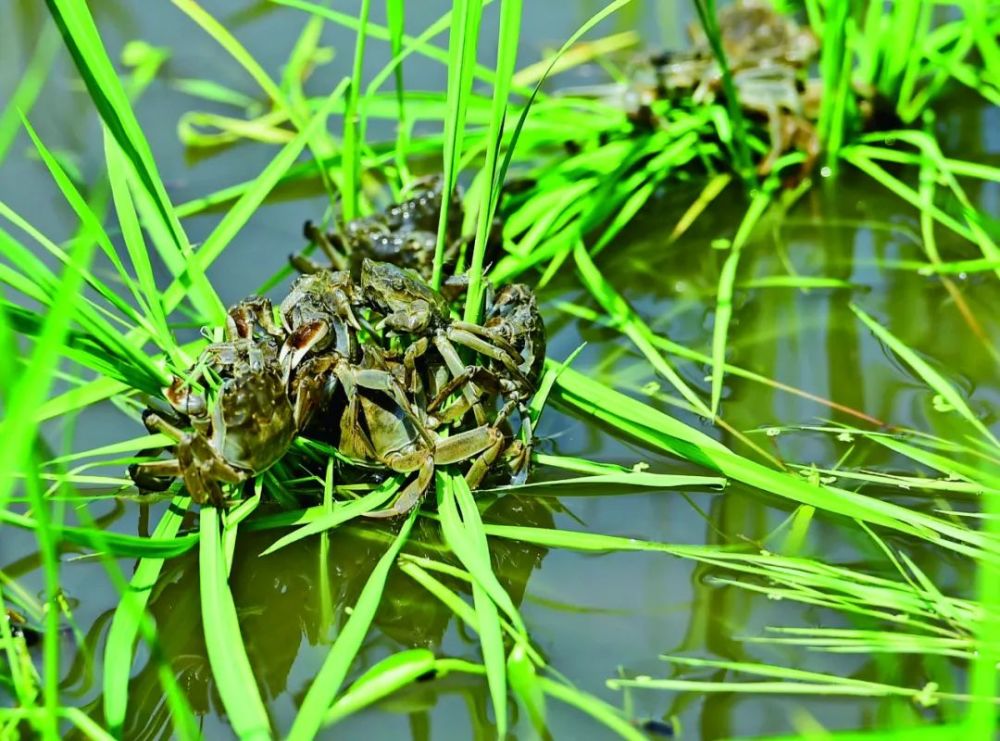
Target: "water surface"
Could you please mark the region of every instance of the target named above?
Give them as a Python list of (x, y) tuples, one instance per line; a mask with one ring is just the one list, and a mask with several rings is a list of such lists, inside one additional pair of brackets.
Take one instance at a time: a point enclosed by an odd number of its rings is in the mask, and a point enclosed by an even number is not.
[[(913, 427), (947, 437), (958, 433), (952, 416), (936, 410), (927, 388), (862, 326), (848, 306), (855, 301), (953, 381), (977, 413), (1000, 408), (1000, 372), (990, 350), (1000, 340), (1000, 297), (990, 276), (929, 277), (885, 267), (886, 261), (922, 259), (917, 213), (860, 174), (847, 172), (809, 192), (782, 222), (765, 224), (748, 245), (739, 266), (740, 281), (794, 272), (850, 281), (847, 289), (740, 288), (736, 293), (728, 362), (822, 399), (835, 400), (841, 409), (729, 374), (720, 413), (734, 432), (712, 427), (677, 405), (670, 388), (623, 336), (567, 313), (566, 304), (597, 308), (568, 269), (541, 293), (551, 356), (560, 360), (586, 341), (575, 367), (660, 408), (752, 457), (761, 456), (747, 440), (785, 463), (835, 467), (849, 445), (826, 433), (789, 430), (769, 436), (769, 428), (837, 422), (865, 426), (861, 413), (888, 427)], [(620, 706), (624, 698), (604, 686), (617, 673), (723, 678), (702, 670), (673, 670), (655, 658), (662, 653), (762, 661), (920, 687), (930, 664), (816, 652), (741, 642), (771, 626), (877, 627), (825, 609), (775, 600), (717, 582), (720, 574), (691, 562), (651, 553), (584, 555), (496, 540), (493, 562), (547, 660), (580, 687)], [(364, 523), (293, 545), (270, 557), (257, 556), (277, 537), (273, 531), (240, 534), (231, 581), (248, 651), (275, 726), (284, 731), (392, 531)], [(667, 238), (700, 186), (692, 183), (665, 187), (651, 206), (597, 260), (602, 271), (655, 330), (684, 345), (708, 353), (719, 270), (726, 257), (712, 242), (734, 236), (745, 202), (734, 186), (675, 244)], [(652, 491), (541, 487), (502, 497), (483, 513), (486, 521), (624, 535), (677, 544), (769, 543), (768, 536), (792, 511), (787, 500), (734, 485), (726, 489)], [(174, 48), (175, 57), (136, 107), (175, 203), (255, 175), (274, 153), (270, 147), (245, 144), (197, 156), (182, 150), (174, 130), (179, 114), (197, 104), (171, 88), (171, 79), (206, 76), (252, 93), (251, 82), (175, 8), (159, 3), (137, 12), (122, 3), (97, 3), (98, 21), (113, 51), (131, 37)], [(790, 732), (808, 715), (830, 729), (872, 727), (948, 715), (949, 707), (920, 711), (904, 701), (756, 697), (644, 691), (630, 697), (636, 718), (679, 716), (691, 739)], [(390, 734), (417, 738), (491, 737), (494, 727), (485, 683), (477, 678), (454, 677), (420, 684), (342, 723), (343, 737)], [(197, 556), (191, 553), (166, 563), (150, 603), (165, 651), (210, 738), (231, 736), (209, 669), (199, 615)], [(357, 663), (357, 673), (398, 649), (424, 645), (439, 654), (478, 660), (478, 640), (408, 577), (397, 570)], [(300, 246), (299, 225), (325, 208), (323, 195), (287, 196), (264, 206), (208, 274), (227, 303), (252, 292)], [(63, 57), (31, 116), (41, 135), (90, 181), (101, 169), (99, 124)], [(540, 450), (674, 473), (696, 470), (555, 407), (548, 409), (538, 430)], [(73, 217), (21, 135), (1, 172), (0, 199), (60, 240), (73, 234)], [(117, 597), (99, 565), (65, 546), (61, 578), (98, 664)], [(277, 72), (304, 20), (296, 11), (253, 5), (236, 14), (217, 3), (205, 5), (233, 29), (269, 71)], [(949, 99), (938, 125), (948, 154), (997, 165), (1000, 159), (998, 111)], [(806, 555), (893, 577), (892, 565), (851, 524), (820, 516), (810, 529)], [(129, 738), (165, 737), (169, 720), (155, 672), (141, 646), (130, 690)], [(527, 10), (522, 58), (530, 60), (565, 37), (597, 7), (583, 1), (571, 10), (535, 4)], [(969, 564), (897, 535), (893, 540), (948, 594), (970, 596)], [(82, 414), (70, 432), (76, 450), (140, 435), (141, 428), (108, 404)], [(8, 91), (26, 57), (37, 14), (31, 4), (14, 3), (16, 22), (0, 30), (0, 91)], [(0, 543), (0, 567), (33, 593), (42, 593), (42, 577), (32, 537), (6, 528)], [(100, 714), (100, 683), (66, 639), (65, 699)], [(117, 532), (146, 533), (160, 511), (112, 500), (91, 510)], [(604, 732), (572, 710), (550, 703), (555, 737), (600, 737)], [(352, 36), (329, 30), (338, 57), (309, 84), (320, 92), (349, 68)], [(914, 469), (885, 450), (861, 445), (849, 465), (890, 472)], [(650, 2), (622, 21), (667, 40), (680, 38), (676, 25), (659, 26)], [(865, 492), (931, 512), (942, 503), (922, 493), (868, 488)], [(443, 68), (424, 62), (407, 70), (416, 87), (442, 87)], [(435, 528), (428, 522), (417, 529), (409, 552), (440, 556)], [(969, 188), (969, 196), (987, 213), (997, 213), (1000, 193), (996, 183)], [(676, 361), (688, 384), (708, 392), (707, 365)], [(192, 241), (204, 238), (220, 217), (211, 213), (186, 222)], [(939, 229), (940, 248), (951, 258), (974, 255)], [(45, 432), (55, 445), (64, 433), (57, 423)], [(372, 69), (386, 52), (372, 42)], [(975, 328), (963, 317), (962, 304), (979, 320)], [(537, 481), (560, 475), (539, 470)]]

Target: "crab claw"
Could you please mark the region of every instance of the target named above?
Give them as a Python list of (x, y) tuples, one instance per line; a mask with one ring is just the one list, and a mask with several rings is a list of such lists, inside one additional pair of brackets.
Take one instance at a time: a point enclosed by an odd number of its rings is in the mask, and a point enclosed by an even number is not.
[(169, 387), (163, 389), (164, 396), (172, 407), (177, 411), (189, 417), (199, 417), (205, 415), (207, 411), (207, 402), (203, 396), (192, 393), (190, 387), (182, 378), (175, 376), (173, 381)]
[(362, 328), (355, 315), (350, 300), (340, 291), (336, 291), (334, 298), (334, 303), (339, 315), (356, 331), (361, 331)]
[(298, 366), (306, 355), (324, 339), (329, 333), (329, 325), (324, 321), (316, 321), (303, 325), (288, 336), (279, 353), (279, 363), (290, 369)]

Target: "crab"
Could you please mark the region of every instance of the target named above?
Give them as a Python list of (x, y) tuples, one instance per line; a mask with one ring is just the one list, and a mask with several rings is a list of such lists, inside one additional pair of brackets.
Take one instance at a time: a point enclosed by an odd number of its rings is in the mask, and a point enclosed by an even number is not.
[[(342, 386), (347, 404), (340, 418), (339, 450), (345, 456), (366, 461), (377, 462), (396, 472), (415, 475), (402, 489), (391, 507), (366, 513), (367, 517), (377, 518), (394, 517), (410, 511), (424, 495), (433, 477), (435, 466), (472, 461), (464, 477), (471, 488), (476, 488), (509, 444), (503, 433), (496, 425), (485, 424), (443, 437), (428, 429), (424, 420), (415, 414), (392, 388), (394, 384), (387, 379), (395, 378), (399, 368), (391, 368), (388, 359), (376, 347), (366, 347), (362, 367), (352, 367), (341, 362), (333, 370)], [(381, 387), (374, 379), (386, 380), (387, 388)]]
[(433, 346), (462, 391), (479, 425), (485, 424), (486, 415), (478, 398), (480, 394), (455, 346), (460, 345), (503, 366), (506, 377), (522, 389), (531, 385), (519, 367), (525, 362), (518, 351), (499, 333), (491, 332), (482, 326), (452, 319), (448, 302), (442, 295), (429, 287), (414, 273), (390, 264), (365, 260), (362, 266), (361, 285), (366, 302), (382, 319), (375, 326), (375, 330), (385, 330), (388, 334), (416, 338), (407, 349), (406, 367), (412, 372), (416, 368), (417, 362)]
[[(390, 263), (415, 271), (425, 280), (431, 279), (436, 248), (440, 214), (443, 203), (443, 177), (435, 175), (417, 180), (411, 187), (409, 198), (387, 208), (384, 212), (346, 222), (333, 232), (325, 233), (311, 222), (306, 222), (304, 229), (306, 239), (321, 249), (334, 270), (346, 270), (358, 279), (364, 259)], [(462, 234), (464, 213), (460, 190), (454, 189), (449, 201), (448, 222), (445, 231), (443, 266), (446, 276), (442, 289), (451, 299), (459, 296), (465, 288), (465, 280), (453, 274), (463, 248), (469, 244), (469, 238)], [(486, 245), (486, 260), (491, 262), (502, 247), (502, 221), (496, 220)], [(308, 274), (324, 269), (321, 265), (300, 254), (291, 256), (292, 265), (301, 272)]]
[[(270, 304), (267, 300), (254, 297), (231, 308), (227, 324), (228, 340), (207, 346), (188, 380), (177, 378), (163, 393), (179, 420), (175, 422), (152, 410), (144, 412), (143, 420), (149, 431), (163, 433), (175, 442), (175, 458), (135, 464), (129, 468), (133, 480), (141, 484), (181, 476), (194, 502), (223, 507), (226, 503), (220, 483), (237, 484), (266, 470), (284, 455), (313, 407), (294, 406), (289, 394), (286, 374), (278, 360), (278, 343), (281, 333), (274, 323)], [(192, 392), (191, 384), (205, 377), (210, 370), (222, 380), (210, 409), (206, 396)], [(187, 432), (179, 426), (186, 420), (193, 429)]]
[[(390, 261), (400, 266), (416, 270), (429, 278), (437, 240), (438, 222), (443, 202), (443, 179), (439, 176), (433, 176), (415, 181), (409, 198), (387, 208), (384, 212), (346, 222), (339, 229), (325, 234), (309, 221), (305, 225), (305, 236), (322, 250), (334, 269), (348, 270), (356, 277), (359, 273), (363, 259), (367, 258), (383, 261)], [(446, 231), (446, 244), (458, 247), (463, 218), (463, 212), (460, 194), (456, 190), (449, 202), (449, 216)], [(321, 269), (319, 265), (300, 255), (291, 257), (294, 266), (305, 274)]]
[[(173, 413), (147, 410), (143, 420), (150, 431), (163, 433), (174, 441), (174, 458), (140, 463), (129, 468), (134, 481), (147, 489), (180, 475), (195, 502), (225, 507), (223, 484), (239, 484), (264, 471), (280, 459), (303, 430), (331, 436), (345, 456), (413, 475), (391, 508), (368, 514), (373, 517), (396, 516), (413, 508), (429, 486), (436, 465), (470, 462), (465, 478), (474, 489), (501, 457), (526, 460), (525, 446), (513, 439), (507, 417), (516, 406), (521, 412), (523, 430), (531, 431), (524, 404), (536, 388), (544, 356), (544, 331), (532, 293), (526, 286), (508, 286), (489, 298), (483, 325), (453, 320), (447, 298), (430, 288), (415, 271), (364, 259), (358, 284), (347, 271), (322, 270), (299, 277), (280, 306), (278, 321), (268, 300), (252, 296), (228, 310), (225, 341), (207, 346), (186, 379), (177, 378), (164, 393)], [(192, 389), (200, 381), (217, 387), (212, 400)], [(465, 366), (458, 348), (470, 350), (478, 360)], [(462, 425), (470, 409), (475, 415), (475, 426)], [(505, 402), (499, 413), (494, 410), (498, 399)]]
[(540, 380), (545, 358), (545, 331), (534, 294), (525, 284), (511, 284), (501, 288), (489, 302), (483, 325), (467, 325), (467, 331), (494, 345), (502, 345), (512, 349), (521, 362), (517, 365), (518, 374), (512, 376), (506, 364), (490, 357), (486, 368), (474, 364), (467, 366), (463, 373), (454, 376), (427, 406), (428, 413), (435, 414), (445, 399), (458, 388), (471, 381), (482, 387), (490, 387), (507, 401), (496, 417), (494, 424), (503, 424), (514, 408), (518, 411), (526, 443), (517, 451), (512, 468), (516, 482), (524, 479), (530, 454), (532, 436), (531, 419), (527, 409), (527, 403), (536, 391)]
[[(809, 117), (809, 85), (799, 78), (819, 50), (817, 39), (810, 29), (801, 27), (792, 19), (777, 13), (771, 5), (761, 0), (745, 0), (728, 6), (719, 12), (718, 21), (722, 44), (741, 106), (746, 111), (766, 118), (771, 148), (758, 165), (758, 174), (765, 175), (770, 172), (781, 154), (793, 148), (805, 153), (804, 173), (810, 172), (819, 152), (818, 138)], [(721, 70), (700, 24), (695, 23), (687, 28), (693, 49), (683, 52), (665, 52), (648, 57), (637, 74), (637, 81), (629, 91), (630, 107), (638, 109), (635, 118), (646, 121), (650, 116), (649, 105), (656, 98), (689, 94), (695, 103), (702, 104), (715, 100), (722, 88)]]
[(278, 359), (285, 365), (287, 375), (307, 357), (331, 349), (351, 360), (356, 360), (359, 352), (357, 333), (362, 329), (354, 310), (360, 301), (358, 289), (347, 271), (322, 270), (301, 276), (295, 281), (289, 294), (279, 306), (286, 338)]
[[(545, 338), (544, 327), (533, 292), (525, 284), (511, 284), (501, 288), (494, 297), (488, 299), (486, 316), (482, 325), (462, 323), (463, 331), (473, 335), (494, 348), (507, 348), (504, 352), (487, 355), (487, 366), (469, 365), (446, 384), (428, 406), (429, 413), (435, 411), (446, 397), (468, 381), (489, 377), (491, 381), (484, 384), (494, 386), (500, 395), (508, 400), (508, 406), (523, 404), (534, 394), (541, 376), (545, 355)], [(512, 374), (510, 363), (516, 359), (516, 372)]]

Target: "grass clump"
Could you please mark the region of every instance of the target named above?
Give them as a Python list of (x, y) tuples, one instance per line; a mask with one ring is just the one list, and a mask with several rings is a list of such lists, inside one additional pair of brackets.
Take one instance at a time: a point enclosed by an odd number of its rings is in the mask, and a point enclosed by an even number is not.
[[(246, 71), (267, 98), (263, 104), (211, 81), (185, 80), (184, 90), (253, 110), (250, 118), (191, 116), (181, 125), (188, 144), (233, 142), (245, 136), (280, 147), (258, 177), (180, 205), (173, 204), (132, 106), (151, 68), (122, 83), (86, 6), (50, 0), (48, 9), (102, 122), (105, 180), (84, 193), (31, 125), (28, 113), (56, 53), (53, 32), (46, 32), (10, 105), (0, 115), (0, 161), (11, 146), (13, 111), (80, 226), (63, 245), (0, 202), (0, 281), (20, 298), (0, 303), (0, 387), (4, 404), (0, 523), (34, 533), (45, 584), (41, 603), (1, 570), (0, 607), (29, 613), (44, 636), (40, 672), (13, 622), (0, 619), (0, 640), (8, 668), (0, 679), (12, 703), (0, 711), (0, 729), (57, 738), (71, 725), (90, 737), (122, 737), (128, 724), (130, 677), (143, 643), (178, 736), (201, 735), (191, 702), (164, 654), (164, 634), (151, 615), (151, 600), (172, 560), (197, 553), (201, 621), (210, 669), (225, 713), (238, 736), (307, 738), (425, 680), (464, 675), (486, 685), (493, 714), (492, 734), (506, 736), (516, 713), (541, 737), (549, 733), (551, 701), (570, 705), (618, 736), (642, 739), (643, 723), (630, 704), (635, 690), (696, 694), (727, 692), (906, 699), (924, 707), (946, 703), (970, 732), (988, 738), (995, 729), (998, 514), (1000, 444), (990, 423), (955, 382), (861, 304), (848, 304), (855, 317), (908, 371), (957, 431), (951, 439), (886, 426), (869, 413), (769, 378), (729, 359), (739, 289), (842, 290), (853, 285), (847, 278), (742, 275), (754, 236), (782, 218), (811, 185), (782, 182), (805, 158), (792, 151), (758, 184), (752, 156), (767, 149), (766, 134), (745, 116), (711, 2), (695, 4), (723, 76), (722, 102), (655, 101), (656, 126), (636, 127), (627, 110), (603, 100), (547, 94), (545, 83), (585, 34), (629, 3), (615, 0), (589, 19), (528, 83), (517, 71), (522, 4), (500, 3), (496, 67), (478, 63), (483, 1), (462, 0), (417, 36), (407, 35), (403, 2), (388, 2), (386, 26), (374, 24), (368, 0), (357, 17), (297, 0), (280, 2), (308, 15), (280, 82), (272, 79), (227, 27), (190, 0), (174, 3)], [(399, 482), (357, 486), (337, 479), (337, 450), (300, 439), (288, 459), (256, 479), (253, 494), (225, 512), (204, 506), (196, 515), (179, 484), (166, 496), (150, 536), (109, 531), (94, 514), (105, 500), (95, 483), (125, 491), (130, 481), (90, 470), (112, 464), (117, 471), (167, 439), (147, 434), (89, 450), (47, 456), (37, 430), (47, 420), (72, 417), (110, 399), (137, 424), (141, 407), (204, 348), (205, 337), (182, 345), (175, 333), (181, 322), (220, 331), (225, 308), (205, 274), (279, 185), (319, 177), (345, 220), (369, 211), (364, 185), (374, 173), (398, 191), (412, 179), (411, 164), (426, 156), (441, 157), (446, 193), (471, 176), (468, 322), (479, 318), (486, 284), (532, 275), (542, 287), (573, 267), (587, 304), (564, 301), (558, 312), (625, 335), (645, 369), (668, 382), (675, 416), (569, 366), (574, 357), (549, 361), (530, 415), (536, 424), (545, 404), (688, 467), (678, 475), (549, 453), (535, 454), (547, 477), (560, 469), (580, 474), (524, 488), (521, 497), (543, 489), (709, 487), (752, 491), (788, 514), (766, 540), (687, 545), (582, 530), (494, 522), (489, 505), (509, 491), (475, 496), (450, 469), (437, 472), (435, 502), (391, 529), (365, 527), (356, 518), (390, 500)], [(497, 541), (586, 553), (638, 552), (696, 562), (711, 586), (812, 606), (838, 616), (848, 627), (777, 626), (744, 640), (749, 646), (806, 646), (816, 651), (919, 658), (927, 682), (879, 681), (758, 661), (667, 655), (672, 677), (625, 674), (607, 681), (622, 710), (561, 676), (542, 651), (495, 561)], [(842, 2), (807, 3), (809, 23), (823, 43), (819, 67), (823, 91), (817, 127), (828, 167), (851, 165), (917, 208), (925, 263), (895, 265), (899, 270), (994, 273), (999, 267), (994, 224), (969, 195), (969, 180), (997, 181), (995, 167), (946, 157), (927, 127), (860, 135), (865, 90), (893, 99), (901, 124), (917, 125), (952, 81), (995, 100), (998, 18), (983, 3), (956, 5), (963, 18), (935, 25), (930, 3), (895, 3), (885, 12)], [(369, 538), (381, 548), (356, 596), (345, 597), (335, 635), (287, 729), (276, 727), (232, 584), (238, 543), (254, 532), (273, 531), (261, 558), (318, 537), (326, 554), (334, 537)], [(711, 287), (712, 329), (707, 353), (672, 341), (654, 328), (602, 268), (604, 255), (662, 190), (707, 174), (707, 184), (666, 241), (675, 242), (737, 182), (731, 171), (753, 188)], [(101, 709), (77, 707), (60, 685), (60, 625), (74, 617), (62, 594), (62, 549), (72, 544), (97, 559), (121, 597), (104, 644)], [(725, 380), (733, 377), (823, 403), (856, 423), (778, 429), (851, 441), (849, 453), (831, 467), (778, 458), (727, 419)], [(365, 650), (398, 575), (477, 636), (479, 654), (471, 661), (409, 646), (374, 660)], [(327, 21), (357, 32), (351, 74), (314, 99), (305, 92), (306, 71), (324, 57), (319, 38)], [(415, 54), (448, 65), (447, 90), (422, 96), (406, 89), (402, 62)], [(919, 550), (978, 571), (977, 595), (953, 595), (913, 554)], [(836, 563), (808, 542), (822, 521), (869, 556), (863, 565)], [(224, 209), (217, 225), (195, 250), (183, 221), (210, 208)], [(392, 59), (364, 87), (365, 51), (374, 41), (389, 41)], [(496, 213), (505, 217), (505, 254), (494, 266), (485, 264), (486, 244)], [(381, 116), (399, 124), (392, 142), (367, 141), (367, 121)], [(441, 281), (448, 198), (442, 199), (433, 282)], [(957, 262), (936, 243), (943, 231), (972, 246)], [(903, 471), (867, 468), (873, 449), (893, 456)], [(929, 511), (906, 500), (916, 489), (945, 503)], [(708, 370), (707, 389), (680, 371), (691, 361)], [(418, 119), (439, 124), (430, 135), (410, 131)], [(968, 688), (956, 687), (954, 665), (973, 676)], [(685, 413), (718, 426), (709, 432), (683, 420)], [(982, 505), (963, 512), (956, 503), (970, 495)], [(35, 256), (40, 249), (60, 264), (57, 272)], [(340, 138), (328, 131), (333, 116), (343, 116)], [(118, 561), (140, 559), (129, 579)], [(500, 195), (515, 174), (527, 185)], [(447, 48), (432, 40), (449, 29)]]

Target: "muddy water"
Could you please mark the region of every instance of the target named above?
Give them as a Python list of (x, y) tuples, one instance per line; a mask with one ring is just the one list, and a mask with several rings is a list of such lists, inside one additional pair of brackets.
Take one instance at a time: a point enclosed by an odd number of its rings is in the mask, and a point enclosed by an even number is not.
[[(744, 455), (759, 456), (753, 445), (788, 463), (834, 467), (846, 445), (821, 433), (764, 430), (827, 420), (860, 425), (859, 412), (888, 425), (911, 426), (947, 437), (955, 432), (950, 416), (935, 410), (928, 390), (855, 320), (852, 300), (879, 319), (956, 384), (976, 411), (1000, 408), (1000, 372), (986, 345), (1000, 346), (1000, 295), (986, 276), (933, 278), (885, 267), (886, 261), (921, 259), (917, 213), (860, 175), (846, 173), (813, 189), (780, 223), (766, 224), (743, 252), (740, 281), (794, 272), (849, 281), (852, 287), (835, 289), (739, 288), (730, 338), (730, 362), (813, 395), (812, 400), (729, 375), (721, 415), (740, 435), (711, 428), (670, 402), (670, 389), (621, 335), (576, 318), (565, 305), (595, 306), (568, 271), (542, 293), (551, 357), (564, 358), (585, 340), (577, 367), (722, 439)], [(668, 675), (659, 653), (762, 661), (917, 686), (927, 679), (925, 664), (833, 655), (743, 643), (737, 638), (764, 634), (766, 626), (873, 627), (827, 610), (765, 598), (718, 582), (719, 574), (685, 561), (649, 554), (584, 555), (493, 542), (493, 563), (549, 662), (580, 687), (619, 705), (624, 699), (604, 686), (617, 672)], [(257, 556), (276, 537), (273, 531), (241, 534), (231, 581), (250, 657), (277, 729), (287, 729), (306, 690), (391, 532), (368, 526), (338, 530), (327, 542), (312, 538), (263, 559)], [(743, 203), (733, 189), (674, 245), (666, 239), (698, 188), (674, 185), (597, 259), (602, 270), (649, 324), (675, 341), (705, 352), (709, 346), (718, 270), (727, 255), (712, 244), (735, 233)], [(762, 543), (791, 510), (777, 497), (741, 489), (649, 492), (541, 487), (501, 498), (484, 513), (486, 521), (626, 535), (671, 543)], [(919, 720), (910, 703), (879, 700), (825, 700), (647, 692), (630, 697), (636, 718), (679, 717), (690, 739), (789, 731), (809, 715), (828, 728), (870, 727)], [(417, 685), (380, 706), (343, 721), (341, 738), (377, 734), (426, 738), (490, 737), (494, 728), (484, 681), (459, 677)], [(211, 679), (200, 625), (196, 555), (169, 560), (155, 588), (151, 606), (165, 651), (211, 739), (231, 735)], [(241, 146), (195, 158), (184, 155), (173, 132), (177, 116), (193, 104), (161, 81), (149, 89), (138, 110), (177, 203), (255, 174), (272, 154), (266, 147)], [(427, 646), (439, 654), (477, 660), (478, 641), (408, 577), (397, 571), (359, 658), (359, 670), (404, 647)], [(297, 247), (299, 224), (323, 209), (323, 198), (308, 196), (265, 205), (209, 275), (229, 302), (249, 293)], [(169, 6), (134, 15), (113, 3), (100, 3), (99, 20), (113, 48), (132, 36), (177, 47), (168, 78), (205, 75), (250, 91), (243, 74)], [(98, 171), (101, 157), (98, 125), (62, 59), (33, 116), (43, 137), (88, 176)], [(541, 450), (672, 472), (692, 469), (557, 409), (549, 409), (538, 430)], [(58, 239), (70, 235), (74, 223), (22, 136), (0, 171), (0, 198)], [(96, 563), (65, 550), (61, 577), (90, 652), (99, 659), (117, 597)], [(957, 98), (939, 123), (950, 154), (995, 164), (1000, 162), (998, 111), (971, 108)], [(267, 68), (277, 70), (301, 24), (298, 14), (254, 7), (227, 20)], [(820, 517), (811, 528), (806, 554), (888, 575), (891, 568), (856, 530)], [(167, 734), (167, 713), (154, 672), (141, 652), (130, 690), (129, 738), (157, 738)], [(43, 586), (32, 539), (6, 528), (0, 540), (0, 568), (33, 593)], [(73, 435), (78, 450), (133, 436), (141, 431), (108, 405), (80, 416)], [(531, 9), (523, 52), (527, 56), (566, 36), (593, 8), (582, 2), (577, 15)], [(901, 539), (898, 543), (948, 594), (967, 595), (972, 583), (964, 565)], [(67, 638), (64, 663), (66, 700), (100, 713), (100, 682)], [(127, 501), (92, 506), (117, 531), (144, 534), (158, 515)], [(574, 711), (552, 704), (551, 721), (555, 737), (601, 737), (601, 731)], [(883, 451), (860, 447), (851, 464), (889, 472), (911, 468)], [(24, 45), (0, 43), (0, 90), (10, 90), (11, 72), (24, 62)], [(330, 33), (338, 52), (336, 67), (317, 75), (317, 91), (349, 64), (350, 35)], [(940, 503), (920, 494), (869, 488), (868, 492), (930, 511)], [(994, 183), (969, 192), (987, 213), (997, 213), (1000, 189)], [(413, 553), (438, 554), (435, 530), (430, 526), (416, 530)], [(691, 385), (707, 390), (707, 366), (679, 361), (678, 368)], [(189, 220), (191, 239), (202, 239), (219, 217), (208, 215)], [(971, 256), (968, 248), (938, 234), (945, 254)], [(441, 83), (442, 69), (426, 67), (415, 73), (429, 86)], [(647, 7), (627, 23), (651, 29), (657, 16)], [(24, 29), (31, 29), (31, 10), (18, 2)], [(946, 706), (925, 712), (924, 718), (951, 712)], [(64, 431), (54, 426), (49, 439), (58, 442)], [(978, 319), (973, 330), (961, 309)], [(558, 475), (540, 470), (539, 481)]]

